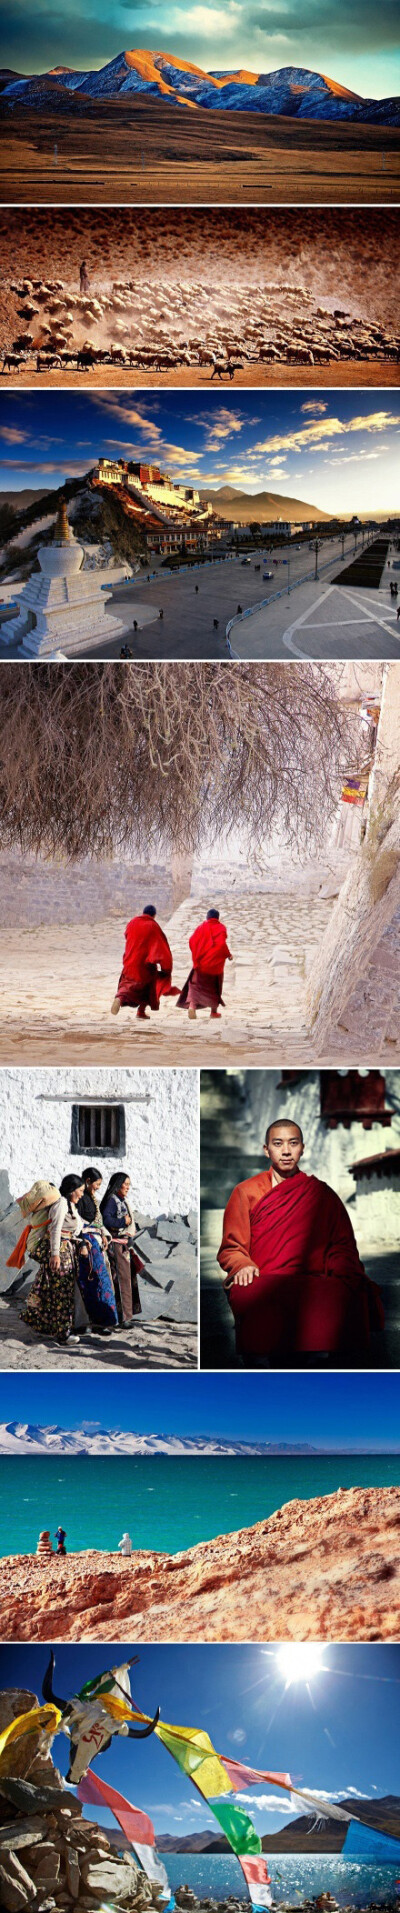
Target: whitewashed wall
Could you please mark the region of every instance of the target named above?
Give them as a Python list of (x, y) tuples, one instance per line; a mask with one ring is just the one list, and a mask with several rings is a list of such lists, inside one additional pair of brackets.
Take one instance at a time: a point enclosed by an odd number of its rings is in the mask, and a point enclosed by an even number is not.
[[(7, 1172), (11, 1200), (28, 1188), (35, 1178), (42, 1175), (58, 1183), (63, 1175), (81, 1168), (85, 1161), (97, 1164), (96, 1151), (70, 1154), (72, 1104), (96, 1099), (125, 1105), (126, 1145), (124, 1156), (100, 1156), (98, 1160), (105, 1182), (123, 1160), (130, 1176), (134, 1206), (155, 1216), (161, 1212), (182, 1213), (197, 1205), (198, 1185), (198, 1073), (192, 1069), (71, 1067), (66, 1069), (41, 1069), (13, 1068), (0, 1070), (0, 1172)], [(149, 1096), (149, 1101), (129, 1101), (134, 1096)]]

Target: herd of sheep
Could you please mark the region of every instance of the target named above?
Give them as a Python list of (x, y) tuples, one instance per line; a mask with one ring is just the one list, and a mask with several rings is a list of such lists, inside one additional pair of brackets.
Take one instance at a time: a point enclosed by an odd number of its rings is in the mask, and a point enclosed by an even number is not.
[(173, 372), (180, 367), (205, 367), (209, 377), (232, 377), (242, 366), (276, 362), (310, 366), (342, 359), (398, 360), (400, 338), (375, 322), (355, 316), (338, 307), (319, 306), (303, 285), (292, 289), (281, 283), (253, 287), (250, 306), (245, 286), (234, 285), (229, 298), (203, 282), (164, 280), (146, 283), (139, 274), (138, 281), (123, 279), (100, 291), (74, 291), (62, 282), (25, 279), (9, 284), (20, 331), (2, 350), (2, 372), (13, 374), (25, 368), (37, 372), (71, 367), (82, 373), (104, 366), (148, 372)]

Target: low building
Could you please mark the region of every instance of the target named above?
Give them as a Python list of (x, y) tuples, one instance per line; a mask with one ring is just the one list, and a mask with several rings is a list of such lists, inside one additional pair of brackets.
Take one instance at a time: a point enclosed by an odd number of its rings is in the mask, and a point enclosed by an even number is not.
[(349, 1166), (355, 1181), (357, 1198), (356, 1211), (360, 1234), (371, 1246), (398, 1246), (400, 1231), (400, 1146), (359, 1158)]

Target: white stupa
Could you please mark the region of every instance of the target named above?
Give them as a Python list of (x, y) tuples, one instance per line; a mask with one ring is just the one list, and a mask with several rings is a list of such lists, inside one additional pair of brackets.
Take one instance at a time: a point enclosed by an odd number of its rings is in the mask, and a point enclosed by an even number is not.
[(128, 565), (83, 569), (84, 548), (76, 539), (68, 521), (66, 502), (61, 500), (52, 542), (39, 547), (37, 554), (41, 572), (34, 572), (19, 594), (17, 586), (12, 593), (18, 600), (18, 613), (1, 626), (2, 642), (6, 644), (19, 642), (21, 654), (27, 657), (68, 657), (81, 650), (86, 640), (91, 651), (96, 640), (113, 641), (118, 635), (127, 637), (135, 616), (140, 627), (158, 616), (156, 607), (140, 603), (112, 608), (104, 587), (111, 589), (130, 575)]

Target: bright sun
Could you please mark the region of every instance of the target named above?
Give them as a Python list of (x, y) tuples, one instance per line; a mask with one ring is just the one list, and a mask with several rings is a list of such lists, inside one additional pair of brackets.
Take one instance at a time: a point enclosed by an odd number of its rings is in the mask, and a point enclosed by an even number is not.
[(281, 1645), (277, 1652), (277, 1663), (280, 1671), (288, 1685), (296, 1682), (307, 1681), (318, 1672), (323, 1670), (326, 1665), (323, 1659), (323, 1646), (317, 1643), (303, 1643), (292, 1642)]

